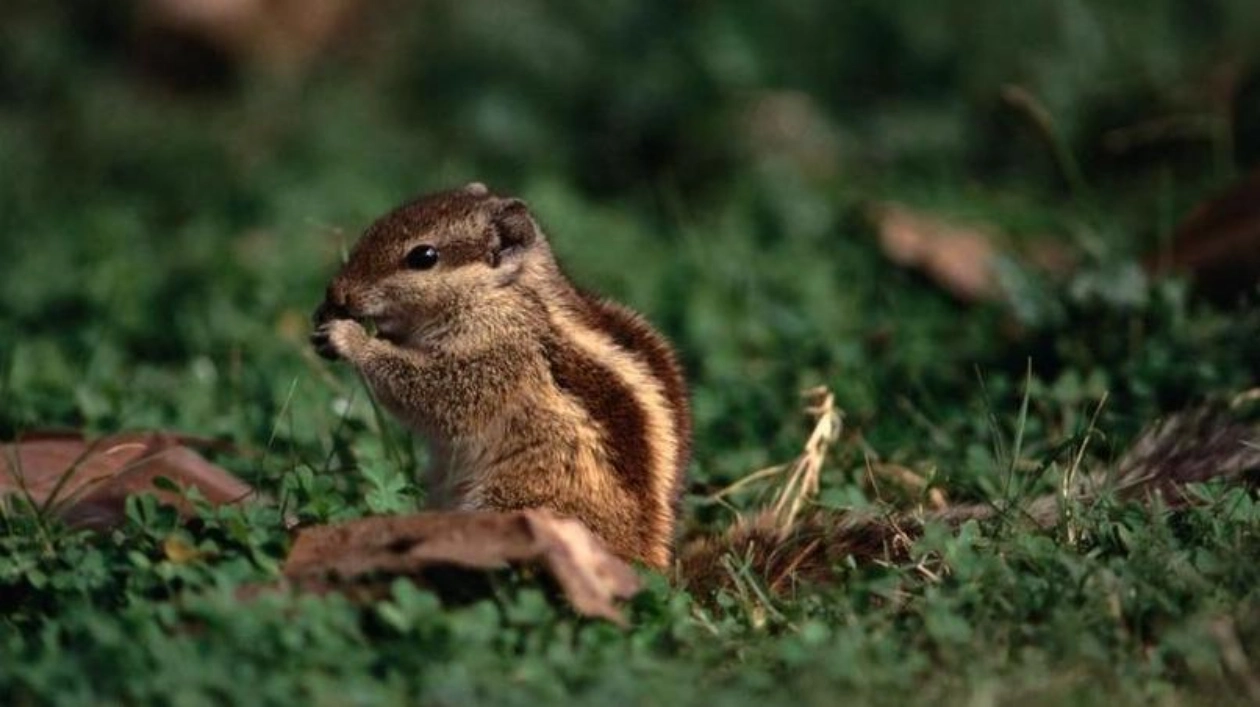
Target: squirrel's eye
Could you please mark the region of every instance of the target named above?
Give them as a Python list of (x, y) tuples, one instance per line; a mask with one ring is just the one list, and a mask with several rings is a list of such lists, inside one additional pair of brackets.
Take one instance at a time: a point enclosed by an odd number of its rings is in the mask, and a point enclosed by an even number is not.
[(407, 253), (405, 261), (408, 268), (418, 270), (424, 270), (429, 269), (436, 265), (439, 258), (439, 254), (437, 249), (430, 245), (422, 245), (414, 248)]

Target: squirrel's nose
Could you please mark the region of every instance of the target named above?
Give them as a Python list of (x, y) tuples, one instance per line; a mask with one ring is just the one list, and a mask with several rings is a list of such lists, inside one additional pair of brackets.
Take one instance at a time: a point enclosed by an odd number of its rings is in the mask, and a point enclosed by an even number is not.
[(341, 280), (335, 280), (328, 286), (325, 296), (325, 302), (330, 306), (344, 309), (347, 305), (348, 297), (344, 286)]
[(326, 288), (325, 299), (316, 310), (313, 318), (318, 325), (333, 319), (342, 318), (350, 318), (349, 298), (345, 287), (340, 280), (336, 280)]

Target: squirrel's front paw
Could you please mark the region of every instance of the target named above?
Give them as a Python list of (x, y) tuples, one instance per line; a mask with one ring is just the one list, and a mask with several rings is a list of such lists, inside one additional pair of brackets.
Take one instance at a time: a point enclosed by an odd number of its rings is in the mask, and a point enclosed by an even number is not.
[(357, 352), (369, 337), (362, 325), (351, 319), (334, 319), (318, 325), (309, 339), (320, 356), (329, 360), (346, 359), (353, 360)]

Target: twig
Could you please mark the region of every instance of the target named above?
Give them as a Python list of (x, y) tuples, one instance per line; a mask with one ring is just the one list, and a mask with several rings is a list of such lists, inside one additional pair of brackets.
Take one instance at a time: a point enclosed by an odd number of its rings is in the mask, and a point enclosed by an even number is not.
[(827, 452), (837, 439), (842, 430), (842, 415), (835, 407), (833, 394), (823, 386), (806, 391), (806, 396), (818, 401), (806, 409), (817, 421), (806, 443), (804, 451), (792, 464), (787, 481), (780, 491), (772, 507), (778, 529), (783, 533), (792, 527), (801, 509), (818, 491), (821, 469)]

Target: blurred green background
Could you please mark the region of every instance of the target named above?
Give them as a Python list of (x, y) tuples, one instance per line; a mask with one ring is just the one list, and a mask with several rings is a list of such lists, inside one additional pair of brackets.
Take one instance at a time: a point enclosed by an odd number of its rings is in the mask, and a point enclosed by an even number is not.
[[(530, 201), (575, 280), (641, 308), (677, 342), (693, 379), (698, 422), (697, 478), (730, 479), (793, 450), (799, 435), (796, 390), (820, 382), (834, 387), (842, 407), (892, 452), (903, 447), (906, 415), (940, 423), (980, 394), (978, 372), (995, 377), (999, 404), (1007, 371), (1020, 378), (1028, 358), (1050, 386), (1065, 370), (1142, 407), (1120, 410), (1120, 425), (1244, 379), (1254, 370), (1197, 358), (1192, 367), (1172, 364), (1194, 350), (1246, 361), (1248, 330), (1236, 321), (1210, 331), (1239, 345), (1214, 345), (1185, 316), (1184, 291), (1155, 291), (1132, 269), (1137, 257), (1159, 251), (1186, 210), (1260, 160), (1260, 16), (1251, 0), (1115, 2), (936, 2), (652, 3), (170, 0), (124, 3), (85, 0), (70, 4), (10, 2), (0, 12), (0, 336), (4, 381), (0, 428), (5, 436), (45, 425), (172, 426), (259, 445), (272, 437), (280, 409), (294, 416), (328, 408), (322, 369), (304, 351), (305, 320), (344, 249), (373, 217), (414, 194), (478, 179)], [(1006, 336), (1004, 307), (959, 305), (926, 280), (893, 267), (880, 253), (863, 209), (889, 199), (1068, 248), (1084, 261), (1071, 287), (1027, 285), (1015, 299), (1024, 337)], [(331, 423), (303, 419), (282, 431), (308, 443)], [(1151, 344), (1141, 320), (1172, 321)]]
[[(1242, 292), (1225, 306), (1202, 299), (1193, 279), (1151, 277), (1143, 263), (1166, 258), (1185, 214), (1260, 165), (1260, 11), (1255, 0), (700, 1), (92, 0), (58, 3), (6, 0), (0, 8), (0, 439), (47, 427), (172, 429), (228, 441), (235, 452), (212, 454), (308, 523), (416, 508), (425, 495), (412, 478), (425, 452), (375, 412), (350, 371), (319, 361), (308, 347), (309, 316), (346, 248), (374, 217), (416, 194), (476, 180), (529, 201), (574, 280), (639, 308), (676, 342), (691, 379), (697, 438), (687, 501), (687, 532), (712, 531), (766, 498), (746, 493), (717, 504), (710, 493), (759, 468), (793, 458), (809, 430), (798, 391), (824, 383), (845, 413), (846, 433), (823, 467), (822, 507), (890, 506), (863, 478), (874, 459), (906, 466), (956, 499), (1018, 503), (1017, 495), (1055, 489), (1067, 453), (1089, 441), (1085, 464), (1101, 468), (1159, 414), (1252, 388), (1260, 377), (1260, 315)], [(273, 578), (288, 541), (277, 507), (208, 512), (194, 537), (152, 507), (132, 506), (127, 527), (97, 539), (51, 534), (40, 519), (0, 513), (0, 687), (29, 702), (207, 703), (551, 701), (564, 697), (629, 701), (902, 701), (1180, 703), (1217, 697), (1238, 679), (1235, 643), (1256, 656), (1260, 632), (1255, 591), (1260, 507), (1242, 493), (1172, 518), (1111, 505), (1076, 519), (1072, 537), (1018, 526), (1018, 518), (928, 537), (915, 547), (916, 566), (850, 568), (842, 586), (777, 603), (724, 594), (713, 609), (656, 580), (631, 609), (634, 631), (579, 622), (528, 588), (450, 613), (406, 583), (362, 613), (340, 598), (240, 605), (236, 586)], [(882, 251), (871, 208), (891, 202), (995, 235), (1005, 294), (986, 302), (961, 302), (929, 277), (894, 265)], [(1017, 255), (1025, 247), (1051, 247), (1073, 265), (1050, 275)], [(199, 548), (187, 565), (163, 555), (170, 536)]]
[[(325, 370), (305, 350), (306, 319), (344, 249), (373, 217), (414, 194), (478, 179), (530, 201), (575, 280), (641, 308), (677, 342), (693, 380), (698, 429), (696, 484), (724, 482), (793, 452), (801, 434), (796, 393), (806, 385), (829, 384), (853, 422), (890, 454), (907, 448), (906, 418), (935, 427), (939, 449), (921, 450), (969, 480), (963, 437), (984, 430), (968, 405), (1012, 406), (1028, 358), (1049, 387), (1065, 373), (1120, 398), (1115, 424), (1127, 432), (1160, 410), (1248, 382), (1251, 329), (1229, 318), (1213, 327), (1188, 313), (1184, 290), (1152, 286), (1132, 270), (1137, 258), (1160, 250), (1187, 209), (1260, 160), (1260, 14), (1250, 0), (1186, 2), (738, 3), (421, 2), (154, 0), (148, 2), (10, 3), (0, 13), (0, 227), (0, 336), (4, 381), (0, 429), (6, 436), (40, 426), (175, 427), (255, 445), (285, 441), (311, 449), (335, 427)], [(1026, 286), (1014, 300), (1024, 335), (1008, 337), (1009, 310), (960, 305), (923, 278), (897, 269), (880, 254), (863, 209), (887, 199), (978, 222), (1011, 235), (1061, 244), (1085, 261), (1069, 285)]]

